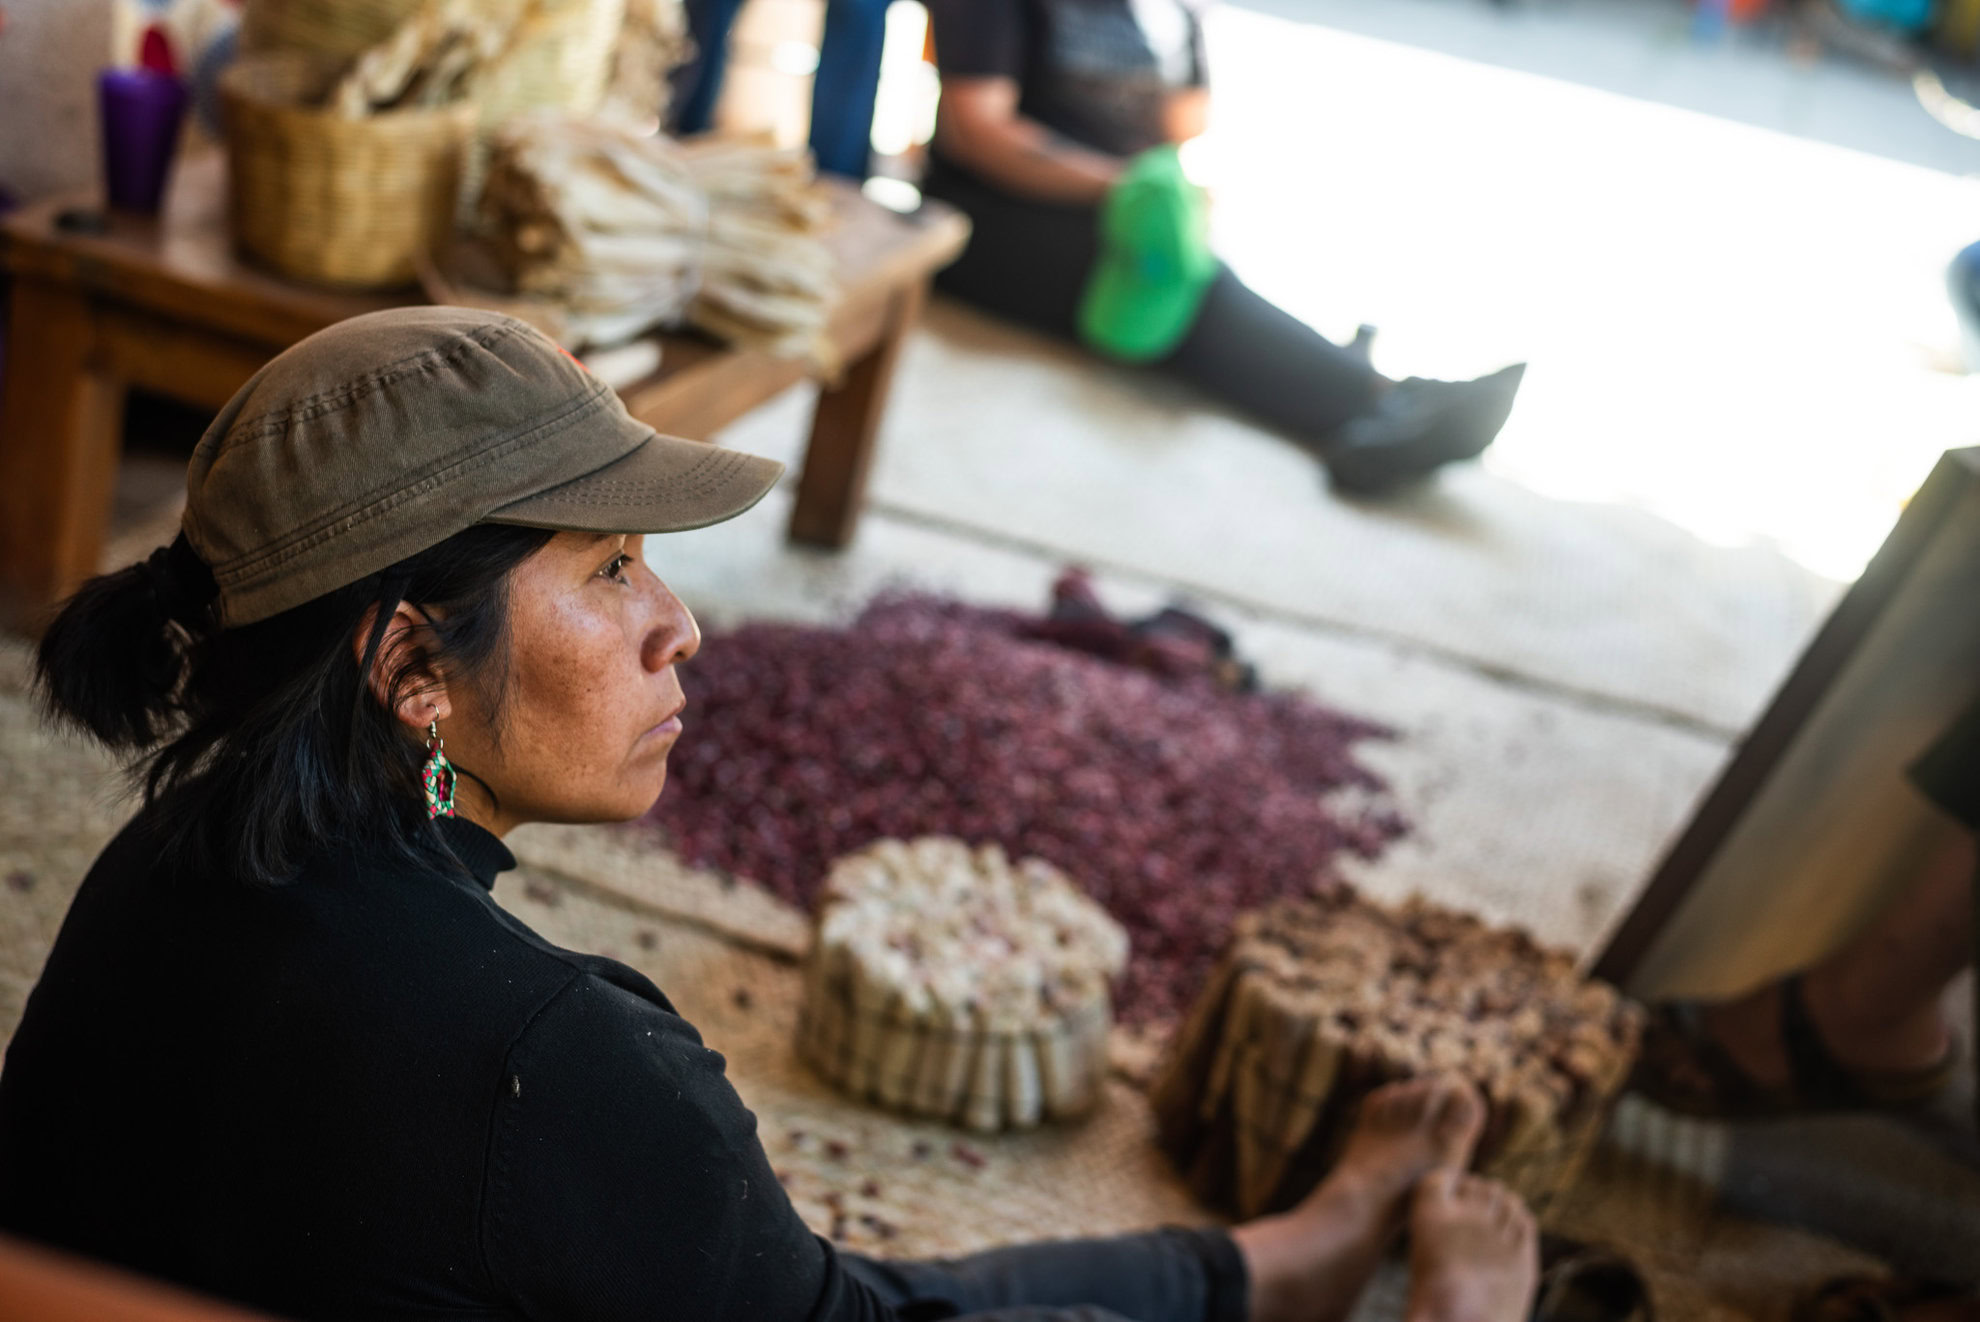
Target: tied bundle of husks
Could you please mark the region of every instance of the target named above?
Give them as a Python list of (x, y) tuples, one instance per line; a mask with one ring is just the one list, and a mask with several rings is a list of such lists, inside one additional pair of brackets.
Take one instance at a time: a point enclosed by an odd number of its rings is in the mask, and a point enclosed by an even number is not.
[(1440, 1071), (1460, 1074), (1479, 1086), (1489, 1109), (1476, 1163), (1542, 1207), (1575, 1177), (1629, 1071), (1640, 1034), (1640, 1012), (1606, 985), (1579, 977), (1569, 955), (1538, 946), (1529, 936), (1415, 899), (1391, 910), (1342, 890), (1326, 896), (1286, 902), (1241, 917), (1224, 956), (1178, 1035), (1151, 1093), (1163, 1145), (1204, 1200), (1248, 1217), (1295, 1203), (1332, 1167), (1362, 1097), (1385, 1082)]
[[(577, 113), (596, 112), (609, 97), (649, 120), (665, 106), (661, 84), (667, 72), (690, 54), (681, 0), (471, 0), (464, 6), (473, 25), (506, 33), (504, 57), (475, 78), (474, 96), (484, 128), (492, 128), (534, 108), (553, 107)], [(435, 0), (245, 0), (242, 19), (242, 47), (250, 55), (282, 51), (347, 61), (406, 37), (407, 27), (426, 23)]]
[(600, 345), (619, 343), (655, 326), (691, 323), (725, 340), (791, 355), (816, 351), (835, 291), (833, 263), (819, 236), (833, 213), (806, 156), (750, 143), (707, 141), (685, 144), (606, 120), (542, 113), (517, 120), (498, 134), (481, 203), (500, 258), (518, 294), (552, 302), (563, 315), (572, 341)]
[(861, 1100), (982, 1130), (1027, 1127), (1084, 1113), (1097, 1102), (1107, 1069), (1111, 982), (1125, 967), (1128, 945), (1124, 931), (1053, 866), (1031, 857), (1012, 864), (997, 844), (973, 848), (952, 837), (924, 837), (909, 843), (886, 839), (836, 862), (824, 886), (806, 976), (797, 1047), (801, 1056), (828, 1080)]
[(471, 0), (427, 0), (382, 41), (361, 53), (332, 88), (327, 102), (338, 115), (351, 120), (399, 109), (448, 105), (469, 96), (473, 80), (521, 42), (539, 19), (533, 4), (515, 21), (500, 21), (479, 12)]

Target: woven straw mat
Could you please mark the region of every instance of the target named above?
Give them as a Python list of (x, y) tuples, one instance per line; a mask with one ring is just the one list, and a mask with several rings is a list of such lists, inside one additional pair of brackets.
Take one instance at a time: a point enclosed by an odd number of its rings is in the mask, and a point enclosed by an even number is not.
[[(792, 1051), (806, 920), (757, 888), (683, 867), (655, 843), (618, 829), (534, 827), (510, 838), (525, 865), (499, 881), (495, 897), (552, 942), (620, 959), (652, 977), (727, 1060), (730, 1077), (759, 1120), (759, 1133), (798, 1210), (818, 1230), (875, 1256), (949, 1255), (1000, 1244), (1214, 1220), (1192, 1201), (1154, 1147), (1152, 1119), (1137, 1088), (1116, 1078), (1098, 1112), (1078, 1125), (989, 1138), (898, 1118), (843, 1101), (798, 1063)], [(1811, 1234), (1737, 1222), (1714, 1211), (1708, 1187), (1667, 1165), (1651, 1165), (1604, 1146), (1575, 1190), (1548, 1217), (1561, 1228), (1623, 1247), (1645, 1268), (1664, 1318), (1785, 1319), (1792, 1295), (1840, 1271), (1873, 1269), (1876, 1264)], [(114, 768), (99, 751), (44, 728), (25, 693), (26, 648), (0, 641), (0, 1039), (10, 1037), (77, 883), (93, 858), (131, 811)], [(1403, 1292), (1402, 1268), (1390, 1263), (1356, 1312), (1360, 1320), (1398, 1316)], [(1710, 1141), (1666, 1134), (1634, 1148), (1693, 1153), (1698, 1170), (1710, 1174)], [(1656, 1125), (1626, 1103), (1618, 1127)]]

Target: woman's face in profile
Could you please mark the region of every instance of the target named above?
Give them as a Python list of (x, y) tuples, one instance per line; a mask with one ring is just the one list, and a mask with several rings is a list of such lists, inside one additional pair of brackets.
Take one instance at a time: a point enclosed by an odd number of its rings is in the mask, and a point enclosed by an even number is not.
[(518, 566), (510, 575), (509, 660), (506, 684), (487, 693), (451, 693), (453, 712), (443, 725), (448, 757), (492, 788), (499, 802), (495, 821), (482, 821), (499, 834), (526, 821), (583, 822), (632, 819), (650, 808), (664, 787), (668, 754), (680, 733), (684, 695), (674, 666), (695, 654), (701, 638), (690, 612), (641, 559), (643, 537), (564, 532)]

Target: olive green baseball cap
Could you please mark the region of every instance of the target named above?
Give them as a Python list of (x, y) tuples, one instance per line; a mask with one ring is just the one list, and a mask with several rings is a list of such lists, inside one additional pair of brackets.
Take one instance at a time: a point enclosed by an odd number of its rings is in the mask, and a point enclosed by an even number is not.
[(784, 468), (770, 459), (660, 434), (630, 416), (617, 394), (542, 333), (509, 316), (459, 307), (412, 307), (354, 317), (312, 335), (268, 362), (225, 406), (199, 442), (189, 466), (185, 537), (219, 584), (220, 621), (231, 627), (260, 621), (368, 576), (481, 522), (603, 533), (665, 533), (703, 527), (745, 512), (771, 490)]
[(1176, 147), (1164, 145), (1138, 154), (1108, 192), (1099, 217), (1099, 252), (1077, 313), (1081, 338), (1092, 348), (1127, 362), (1147, 362), (1164, 356), (1180, 342), (1193, 322), (1218, 268), (1208, 240), (1208, 213), (1203, 191), (1185, 176)]

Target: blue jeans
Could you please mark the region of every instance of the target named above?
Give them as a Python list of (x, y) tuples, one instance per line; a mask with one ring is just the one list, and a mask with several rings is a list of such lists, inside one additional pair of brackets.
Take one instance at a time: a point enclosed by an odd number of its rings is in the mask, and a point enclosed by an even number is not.
[[(878, 87), (888, 0), (827, 0), (825, 26), (814, 87), (810, 144), (821, 170), (862, 180), (868, 172), (871, 129)], [(725, 73), (729, 31), (744, 0), (688, 0), (687, 17), (699, 56), (676, 79), (675, 131), (684, 135), (705, 131), (710, 125)]]

